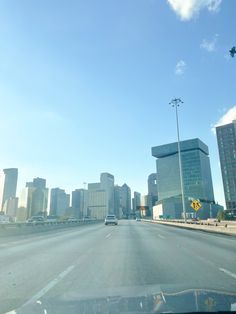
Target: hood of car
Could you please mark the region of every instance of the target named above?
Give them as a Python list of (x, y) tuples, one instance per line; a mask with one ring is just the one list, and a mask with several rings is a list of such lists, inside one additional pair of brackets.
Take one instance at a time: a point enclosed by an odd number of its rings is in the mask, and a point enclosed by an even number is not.
[(110, 294), (103, 295), (104, 291), (100, 291), (97, 296), (91, 295), (77, 295), (76, 292), (70, 293), (70, 292), (51, 298), (45, 297), (32, 303), (25, 305), (18, 309), (11, 312), (12, 314), (29, 313), (76, 313), (125, 313), (180, 313), (203, 312), (236, 311), (236, 292), (223, 291), (208, 289), (190, 289), (173, 291), (169, 286), (162, 290), (160, 286), (155, 287), (151, 286), (142, 288), (137, 287), (133, 287), (133, 291), (129, 288), (116, 289)]

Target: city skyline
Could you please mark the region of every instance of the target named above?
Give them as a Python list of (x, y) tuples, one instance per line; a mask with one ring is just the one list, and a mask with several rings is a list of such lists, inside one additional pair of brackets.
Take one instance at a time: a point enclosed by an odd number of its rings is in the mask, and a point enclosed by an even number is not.
[(235, 0), (219, 1), (211, 6), (212, 1), (191, 1), (191, 5), (186, 7), (182, 1), (121, 1), (111, 4), (104, 0), (98, 4), (92, 0), (87, 3), (72, 0), (69, 6), (55, 1), (34, 3), (27, 0), (23, 3), (5, 1), (0, 4), (0, 38), (2, 43), (0, 67), (0, 100), (2, 105), (0, 141), (3, 152), (0, 157), (1, 168), (18, 167), (19, 171), (18, 190), (31, 178), (39, 175), (46, 178), (49, 186), (53, 187), (58, 186), (68, 191), (83, 187), (83, 182), (94, 182), (101, 172), (109, 171), (114, 175), (119, 185), (125, 182), (135, 190), (147, 195), (146, 177), (155, 171), (155, 164), (150, 154), (151, 147), (176, 141), (176, 128), (174, 112), (168, 104), (173, 97), (181, 97), (184, 102), (179, 109), (180, 131), (180, 140), (199, 137), (208, 145), (216, 201), (224, 205), (224, 197), (216, 136), (210, 129), (227, 115), (232, 114), (231, 121), (236, 118), (234, 85), (235, 59), (230, 57), (229, 49), (236, 44), (234, 30), (231, 26), (236, 8)]

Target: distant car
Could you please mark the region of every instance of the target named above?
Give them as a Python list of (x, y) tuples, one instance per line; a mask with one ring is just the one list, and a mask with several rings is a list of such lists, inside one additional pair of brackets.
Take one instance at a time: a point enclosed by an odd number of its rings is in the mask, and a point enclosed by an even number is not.
[(70, 217), (66, 220), (69, 222), (77, 222), (77, 219), (73, 217)]
[(107, 215), (104, 222), (106, 226), (107, 225), (111, 224), (114, 225), (118, 225), (118, 220), (115, 215), (109, 214), (111, 215)]
[(136, 221), (140, 222), (141, 220), (141, 218), (140, 217), (136, 217)]
[(26, 221), (29, 223), (36, 223), (34, 224), (40, 223), (44, 223), (45, 221), (44, 217), (42, 216), (33, 216)]

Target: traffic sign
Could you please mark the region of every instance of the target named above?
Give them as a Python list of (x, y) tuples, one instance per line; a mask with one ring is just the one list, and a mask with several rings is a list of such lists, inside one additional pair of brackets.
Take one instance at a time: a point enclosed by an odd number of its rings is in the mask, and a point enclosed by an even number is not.
[(191, 204), (191, 207), (196, 211), (198, 211), (202, 206), (199, 200), (193, 200)]

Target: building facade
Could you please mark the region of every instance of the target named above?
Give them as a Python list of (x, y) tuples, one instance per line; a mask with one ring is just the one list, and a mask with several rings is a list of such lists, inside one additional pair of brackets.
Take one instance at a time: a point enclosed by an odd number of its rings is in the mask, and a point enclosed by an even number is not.
[(80, 219), (87, 216), (88, 215), (87, 211), (88, 205), (88, 191), (84, 189), (77, 189), (73, 191), (72, 192), (72, 210), (73, 214), (76, 218)]
[(148, 205), (150, 215), (152, 216), (152, 209), (154, 205), (155, 205), (158, 200), (157, 183), (157, 173), (153, 173), (148, 176), (148, 188), (147, 203), (147, 207)]
[(236, 210), (236, 120), (231, 123), (224, 125), (216, 127), (216, 130), (218, 146), (222, 177), (224, 190), (225, 200), (227, 210)]
[[(205, 218), (210, 217), (210, 211), (215, 203), (213, 189), (208, 147), (203, 142), (196, 138), (180, 142), (180, 146), (182, 163), (183, 187), (184, 191), (186, 212), (191, 216), (192, 215)], [(178, 218), (182, 210), (181, 199), (181, 191), (179, 165), (178, 148), (178, 142), (169, 144), (158, 146), (152, 148), (152, 155), (156, 158), (157, 176), (158, 183), (157, 188), (158, 200), (157, 204), (162, 204), (164, 211), (170, 209), (174, 212), (174, 208), (176, 209), (174, 218)], [(197, 199), (202, 203), (202, 208), (196, 213), (190, 206), (193, 199)], [(179, 209), (181, 206), (181, 211)]]
[[(46, 217), (47, 216), (48, 196), (48, 190), (46, 187), (46, 179), (36, 178), (37, 180), (34, 179), (33, 182), (27, 182), (25, 187), (21, 192), (19, 199), (17, 213), (17, 220), (20, 221), (24, 221), (33, 216), (37, 216), (38, 215)], [(45, 182), (42, 184), (38, 184), (38, 182)]]
[(52, 188), (50, 194), (50, 215), (60, 217), (67, 217), (70, 215), (69, 210), (70, 200), (70, 196), (67, 194), (66, 194), (65, 190), (58, 188)]
[(18, 169), (16, 168), (10, 168), (6, 169), (3, 169), (0, 174), (0, 211), (3, 211), (5, 203), (5, 202), (11, 198), (12, 198), (16, 197), (16, 193), (18, 174)]

